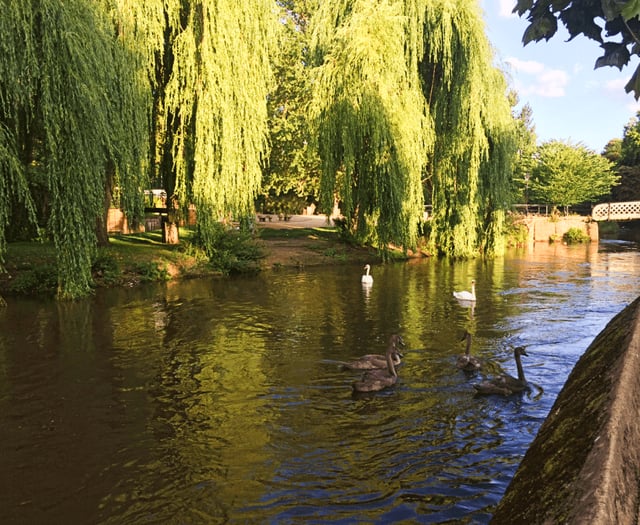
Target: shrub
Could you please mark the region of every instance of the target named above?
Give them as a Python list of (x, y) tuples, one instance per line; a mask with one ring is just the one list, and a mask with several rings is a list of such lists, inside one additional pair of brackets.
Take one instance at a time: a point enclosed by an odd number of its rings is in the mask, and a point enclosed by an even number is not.
[(9, 286), (9, 292), (17, 294), (26, 294), (30, 295), (34, 294), (55, 295), (57, 288), (57, 269), (55, 265), (48, 264), (44, 264), (19, 272)]
[(116, 258), (112, 255), (101, 250), (95, 260), (92, 266), (92, 273), (95, 281), (100, 281), (106, 285), (113, 285), (118, 283), (121, 273), (119, 264)]
[(574, 244), (581, 243), (590, 242), (590, 238), (583, 230), (579, 228), (573, 227), (568, 230), (563, 236), (563, 241), (569, 244)]
[(158, 265), (157, 263), (150, 261), (148, 262), (140, 262), (136, 264), (135, 272), (139, 275), (142, 282), (148, 282), (164, 280), (169, 280), (169, 275), (167, 269)]

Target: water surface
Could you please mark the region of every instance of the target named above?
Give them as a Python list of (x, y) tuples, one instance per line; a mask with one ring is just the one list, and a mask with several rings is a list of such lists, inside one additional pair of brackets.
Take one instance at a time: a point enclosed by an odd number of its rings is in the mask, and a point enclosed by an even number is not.
[[(430, 260), (373, 267), (374, 286), (362, 288), (359, 265), (266, 273), (251, 277), (188, 281), (98, 292), (92, 299), (71, 303), (10, 299), (0, 314), (0, 516), (2, 523), (440, 523), (486, 523), (577, 359), (612, 317), (637, 297), (640, 283), (640, 255), (635, 242), (605, 241), (589, 246), (537, 245), (532, 253), (515, 252), (494, 261), (450, 262)], [(515, 372), (511, 347), (526, 345), (525, 371), (533, 389), (517, 397), (474, 397), (472, 383), (480, 379), (455, 370), (455, 357), (465, 349), (460, 339), (466, 329), (473, 334), (473, 352), (487, 362), (484, 373)], [(384, 350), (390, 334), (401, 333), (408, 347), (396, 387), (372, 396), (354, 397), (350, 386), (359, 375), (342, 370), (337, 361)], [(452, 297), (453, 290), (467, 289), (475, 278), (478, 298), (474, 309), (460, 304)]]

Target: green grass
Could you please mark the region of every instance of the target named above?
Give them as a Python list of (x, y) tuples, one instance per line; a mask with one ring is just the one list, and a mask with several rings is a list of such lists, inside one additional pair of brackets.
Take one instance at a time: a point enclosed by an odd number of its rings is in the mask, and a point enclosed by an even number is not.
[[(187, 277), (224, 274), (239, 271), (255, 270), (255, 262), (261, 255), (256, 248), (248, 247), (251, 243), (244, 240), (235, 232), (229, 232), (222, 241), (225, 247), (224, 260), (211, 262), (194, 242), (194, 232), (186, 228), (179, 228), (180, 243), (175, 245), (163, 244), (161, 232), (155, 231), (136, 234), (111, 236), (109, 246), (98, 248), (92, 267), (95, 287), (107, 287), (142, 282), (169, 280), (173, 274)], [(55, 247), (51, 242), (17, 242), (8, 244), (5, 260), (6, 272), (0, 274), (0, 292), (7, 294), (30, 295), (53, 295), (57, 286), (57, 277)]]

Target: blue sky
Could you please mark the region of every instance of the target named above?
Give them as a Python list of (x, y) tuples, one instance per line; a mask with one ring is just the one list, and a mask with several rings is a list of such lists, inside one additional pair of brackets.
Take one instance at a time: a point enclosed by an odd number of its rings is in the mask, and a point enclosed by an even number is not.
[(531, 42), (525, 47), (522, 43), (522, 36), (527, 26), (527, 20), (511, 13), (516, 0), (481, 0), (480, 5), (484, 12), (488, 38), (495, 48), (498, 64), (506, 73), (511, 86), (518, 92), (521, 107), (525, 102), (531, 106), (538, 143), (553, 139), (568, 140), (574, 143), (581, 143), (599, 154), (610, 139), (622, 137), (625, 126), (640, 108), (633, 95), (625, 93), (624, 87), (637, 65), (633, 60), (621, 71), (613, 67), (594, 68), (595, 61), (602, 53), (598, 43), (581, 36), (568, 43), (568, 35), (563, 27), (559, 27), (558, 32), (550, 41)]

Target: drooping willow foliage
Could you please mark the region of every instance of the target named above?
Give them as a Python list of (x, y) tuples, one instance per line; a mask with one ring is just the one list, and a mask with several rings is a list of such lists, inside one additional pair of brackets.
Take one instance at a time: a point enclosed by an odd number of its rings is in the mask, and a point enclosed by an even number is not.
[(333, 198), (339, 198), (342, 212), (362, 235), (369, 233), (372, 225), (379, 243), (393, 242), (411, 247), (422, 207), (421, 178), (425, 179), (435, 212), (429, 240), (434, 251), (455, 257), (469, 257), (482, 250), (488, 253), (499, 252), (506, 207), (508, 203), (512, 148), (512, 121), (503, 74), (493, 65), (493, 53), (486, 36), (476, 0), (383, 0), (375, 2), (355, 0), (331, 0), (323, 3), (315, 23), (315, 43), (318, 62), (314, 107), (318, 130), (319, 151), (323, 164), (321, 187), (325, 210)]
[(503, 73), (495, 67), (493, 51), (485, 35), (485, 29), (476, 0), (433, 0), (425, 3), (424, 56), (419, 66), (427, 104), (435, 126), (435, 143), (433, 157), (429, 167), (433, 212), (430, 243), (438, 252), (455, 257), (469, 257), (481, 250), (488, 254), (499, 253), (503, 250), (503, 232), (506, 209), (509, 205), (511, 177), (511, 160), (514, 153), (514, 124), (508, 99), (506, 82)]
[(267, 151), (268, 119), (266, 102), (271, 84), (270, 44), (276, 21), (273, 2), (268, 0), (241, 2), (234, 0), (192, 2), (186, 27), (174, 44), (174, 73), (167, 89), (167, 104), (169, 111), (181, 119), (173, 144), (176, 169), (176, 193), (183, 202), (191, 198), (198, 211), (198, 226), (206, 248), (210, 250), (215, 242), (215, 228), (219, 220), (229, 213), (239, 217), (253, 215), (254, 201), (259, 192), (262, 177), (261, 164)]
[(150, 178), (168, 191), (172, 201), (185, 206), (192, 202), (198, 209), (198, 224), (206, 247), (210, 250), (216, 240), (217, 222), (224, 216), (249, 214), (260, 188), (261, 163), (267, 151), (267, 99), (271, 78), (272, 33), (278, 29), (275, 7), (270, 0), (233, 1), (225, 0), (42, 0), (36, 1), (4, 0), (0, 28), (0, 208), (0, 263), (6, 249), (5, 229), (14, 206), (21, 204), (35, 220), (36, 206), (29, 187), (34, 173), (46, 183), (47, 231), (56, 244), (60, 297), (77, 297), (90, 292), (91, 266), (96, 244), (96, 224), (101, 222), (112, 189), (118, 189), (119, 205), (134, 219), (142, 214), (142, 190), (149, 187)]
[(414, 19), (405, 15), (403, 2), (357, 0), (353, 1), (330, 1), (322, 4), (315, 21), (315, 48), (320, 64), (316, 71), (313, 109), (318, 128), (318, 146), (322, 164), (321, 195), (323, 209), (331, 210), (335, 198), (339, 199), (341, 211), (361, 238), (384, 246), (392, 242), (407, 247), (415, 246), (423, 204), (421, 179), (433, 139), (417, 72), (417, 58), (409, 44), (415, 36)]
[(152, 177), (168, 191), (171, 201), (184, 206), (193, 203), (197, 210), (199, 230), (206, 249), (211, 252), (216, 240), (216, 227), (221, 219), (229, 216), (242, 217), (253, 213), (253, 203), (260, 189), (262, 163), (268, 151), (267, 98), (272, 82), (271, 59), (277, 26), (276, 10), (272, 0), (254, 0), (243, 2), (232, 0), (116, 0), (120, 21), (140, 55), (149, 57), (147, 73), (154, 95), (152, 114)]
[[(140, 113), (141, 104), (127, 50), (115, 41), (113, 25), (96, 3), (85, 0), (44, 0), (29, 2), (5, 0), (0, 25), (0, 136), (0, 177), (3, 187), (0, 191), (0, 228), (2, 241), (11, 207), (21, 202), (33, 213), (34, 203), (28, 192), (30, 175), (37, 172), (45, 182), (49, 212), (47, 230), (56, 247), (59, 298), (71, 298), (87, 294), (92, 286), (91, 269), (96, 243), (96, 225), (103, 215), (106, 178), (117, 176), (124, 188), (138, 187), (142, 149), (145, 145), (144, 114)], [(0, 254), (4, 253), (4, 246), (0, 244)]]

